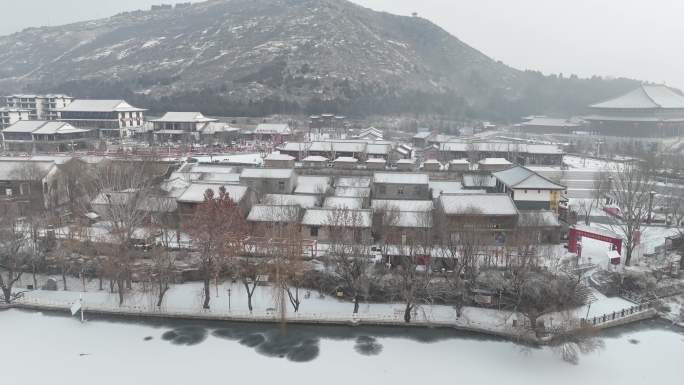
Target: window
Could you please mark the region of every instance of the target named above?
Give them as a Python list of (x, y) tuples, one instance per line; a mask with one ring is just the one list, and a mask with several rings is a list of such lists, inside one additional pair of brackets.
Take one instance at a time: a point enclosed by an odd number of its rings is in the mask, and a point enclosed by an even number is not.
[(11, 188), (6, 188), (5, 191), (5, 195), (8, 196), (12, 196), (13, 194), (13, 192)]
[(283, 181), (279, 181), (278, 183), (278, 187), (279, 191), (284, 191), (285, 189), (285, 182)]
[(538, 194), (541, 194), (541, 190), (538, 190)]
[(318, 237), (319, 228), (317, 227), (311, 227), (310, 230), (310, 236), (314, 237)]
[(404, 188), (402, 187), (398, 187), (397, 190), (397, 194), (399, 195), (403, 195), (404, 193)]

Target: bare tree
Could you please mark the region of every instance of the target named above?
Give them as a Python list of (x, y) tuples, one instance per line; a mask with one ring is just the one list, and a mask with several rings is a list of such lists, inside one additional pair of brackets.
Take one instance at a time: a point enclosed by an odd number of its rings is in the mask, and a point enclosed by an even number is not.
[(147, 215), (146, 211), (142, 209), (161, 171), (156, 164), (145, 162), (108, 162), (97, 169), (96, 177), (94, 181), (96, 189), (99, 193), (97, 200), (103, 215), (110, 224), (110, 241), (114, 246), (108, 255), (113, 261), (109, 264), (119, 295), (119, 305), (123, 304), (126, 291), (131, 289), (133, 256), (130, 249), (133, 244), (136, 235), (140, 235), (139, 231)]
[(229, 258), (236, 256), (242, 248), (241, 243), (246, 235), (246, 225), (238, 206), (230, 197), (224, 187), (220, 187), (217, 195), (210, 188), (205, 192), (204, 201), (198, 206), (192, 219), (185, 224), (185, 229), (192, 239), (193, 247), (199, 250), (200, 258), (200, 269), (204, 285), (203, 293), (204, 297), (203, 308), (210, 309), (210, 285), (211, 279), (217, 277)]
[(651, 194), (655, 187), (654, 180), (651, 173), (638, 165), (634, 164), (626, 164), (620, 172), (614, 172), (610, 174), (609, 187), (608, 193), (610, 198), (619, 210), (620, 217), (614, 218), (614, 226), (620, 229), (624, 236), (625, 258), (625, 266), (629, 266), (632, 258), (633, 252), (638, 243), (638, 239), (637, 232), (640, 230), (642, 222), (647, 219), (649, 214)]
[(264, 274), (265, 270), (264, 262), (257, 258), (238, 258), (236, 268), (238, 277), (243, 285), (247, 294), (247, 298), (248, 308), (251, 313), (253, 310), (253, 302), (252, 304), (253, 295), (259, 282), (260, 276)]
[(284, 320), (284, 310), (283, 305), (285, 297), (289, 301), (295, 313), (299, 311), (301, 300), (299, 290), (303, 286), (305, 269), (303, 255), (303, 241), (299, 223), (286, 223), (281, 230), (282, 238), (274, 243), (273, 253), (271, 255), (274, 266), (274, 275), (276, 283), (276, 303), (279, 304), (281, 313)]
[(166, 294), (175, 280), (177, 273), (176, 258), (167, 248), (159, 246), (154, 246), (151, 251), (150, 264), (147, 269), (146, 280), (152, 286), (156, 299), (156, 304), (157, 308), (161, 308)]
[[(446, 295), (437, 283), (434, 274), (434, 261), (432, 257), (434, 246), (431, 235), (426, 231), (422, 236), (402, 237), (402, 243), (398, 247), (400, 251), (395, 259), (396, 266), (389, 276), (390, 285), (394, 290), (399, 299), (403, 301), (405, 305), (403, 318), (406, 323), (411, 322), (413, 312), (422, 304), (431, 304), (437, 299), (442, 299)], [(429, 213), (425, 213), (426, 219)]]
[(13, 287), (22, 277), (23, 271), (28, 261), (28, 255), (25, 250), (27, 246), (28, 241), (25, 229), (19, 219), (12, 210), (3, 210), (0, 214), (0, 287), (2, 294), (0, 301), (9, 304), (22, 296), (23, 292), (19, 291), (13, 291)]
[(609, 190), (607, 173), (602, 171), (596, 176), (591, 191), (591, 198), (580, 200), (577, 205), (577, 212), (582, 218), (586, 226), (591, 225), (591, 213), (596, 209), (600, 208), (601, 204)]
[(479, 210), (472, 208), (466, 208), (455, 223), (448, 225), (446, 217), (440, 212), (436, 219), (436, 225), (440, 247), (441, 266), (435, 266), (442, 271), (441, 275), (455, 293), (454, 302), (459, 317), (467, 301), (467, 293), (472, 289), (472, 285), (478, 273), (478, 269), (482, 255), (488, 255), (489, 247), (493, 240), (493, 235), (488, 227), (489, 223)]
[(543, 331), (539, 329), (539, 319), (546, 314), (563, 311), (584, 305), (589, 302), (590, 290), (581, 283), (564, 274), (555, 271), (551, 271), (535, 264), (518, 262), (511, 268), (507, 291), (514, 298), (515, 310), (526, 316), (530, 322), (532, 331), (538, 335)]
[(369, 226), (363, 216), (363, 212), (341, 208), (330, 211), (327, 218), (329, 238), (327, 257), (333, 265), (333, 270), (337, 276), (345, 285), (347, 290), (351, 291), (354, 307), (353, 313), (358, 314), (361, 297), (368, 294), (370, 279), (370, 265), (369, 260), (371, 245), (369, 236), (364, 237), (362, 231)]

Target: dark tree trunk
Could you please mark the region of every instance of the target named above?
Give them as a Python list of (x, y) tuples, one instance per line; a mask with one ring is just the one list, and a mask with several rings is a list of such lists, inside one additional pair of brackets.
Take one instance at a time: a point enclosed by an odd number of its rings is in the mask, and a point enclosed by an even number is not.
[(204, 299), (203, 308), (206, 309), (210, 309), (210, 278), (205, 278), (204, 281)]
[(115, 292), (114, 287), (115, 289), (115, 281), (110, 279), (109, 281), (110, 293), (114, 293)]
[(157, 307), (161, 307), (165, 295), (169, 288), (169, 286), (167, 285), (165, 285), (160, 282), (159, 293), (157, 304)]
[(10, 304), (12, 299), (11, 296), (11, 287), (2, 287), (2, 290), (5, 303)]
[(628, 246), (629, 247), (626, 247), (625, 255), (626, 253), (625, 260), (625, 266), (630, 266), (632, 255), (632, 251), (633, 253), (632, 247)]
[(356, 295), (354, 297), (354, 309), (353, 313), (356, 314), (359, 312), (359, 297), (360, 296)]
[(63, 268), (62, 272), (63, 290), (66, 291), (68, 290), (67, 287), (66, 273), (64, 269)]
[(100, 291), (104, 290), (103, 287), (103, 278), (101, 277), (99, 277), (99, 289)]
[(119, 301), (119, 306), (122, 306), (124, 301), (124, 290), (125, 292), (124, 284), (124, 280), (122, 279), (117, 279), (117, 285)]
[(37, 273), (37, 268), (35, 264), (34, 263), (32, 267), (32, 271), (33, 285), (34, 289), (38, 289), (36, 273)]
[(252, 287), (250, 291), (250, 287), (248, 281), (243, 281), (243, 284), (246, 290), (248, 298), (248, 308), (251, 313), (253, 310), (252, 299), (255, 287), (256, 287), (256, 279), (255, 279)]
[(411, 321), (411, 312), (414, 306), (409, 303), (407, 303), (406, 306), (404, 314), (404, 320), (406, 323), (410, 323)]

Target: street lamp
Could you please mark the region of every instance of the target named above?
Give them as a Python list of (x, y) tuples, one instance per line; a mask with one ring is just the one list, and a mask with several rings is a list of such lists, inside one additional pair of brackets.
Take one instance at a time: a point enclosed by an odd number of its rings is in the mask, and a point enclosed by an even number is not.
[(229, 313), (231, 310), (231, 288), (229, 288), (227, 289), (228, 295), (228, 301)]

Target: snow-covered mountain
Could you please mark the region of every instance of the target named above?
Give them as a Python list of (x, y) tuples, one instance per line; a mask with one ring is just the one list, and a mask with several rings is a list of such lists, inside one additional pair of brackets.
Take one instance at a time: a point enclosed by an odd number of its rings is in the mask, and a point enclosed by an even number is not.
[[(128, 96), (151, 108), (189, 107), (204, 106), (204, 111), (216, 113), (252, 106), (272, 112), (326, 109), (338, 109), (361, 113), (411, 111), (442, 112), (453, 115), (485, 110), (490, 106), (527, 103), (531, 81), (545, 78), (538, 74), (519, 71), (491, 59), (425, 19), (378, 12), (341, 0), (215, 0), (171, 8), (122, 13), (109, 18), (55, 27), (31, 28), (0, 39), (0, 93), (17, 92), (60, 91), (95, 97)], [(596, 100), (614, 93), (600, 88)], [(628, 88), (620, 84), (619, 91)]]

